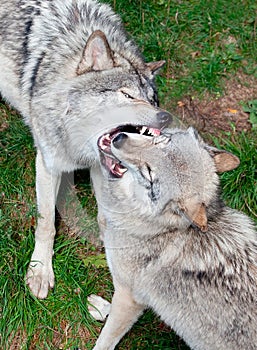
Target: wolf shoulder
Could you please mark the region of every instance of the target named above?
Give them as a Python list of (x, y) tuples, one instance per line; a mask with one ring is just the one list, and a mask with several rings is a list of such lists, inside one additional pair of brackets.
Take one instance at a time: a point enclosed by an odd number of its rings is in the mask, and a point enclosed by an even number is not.
[[(140, 276), (135, 293), (138, 303), (150, 305), (154, 310), (172, 328), (194, 349), (205, 349), (216, 344), (215, 350), (226, 350), (235, 349), (240, 345), (240, 349), (253, 350), (257, 348), (257, 333), (255, 325), (257, 324), (257, 234), (253, 222), (245, 215), (235, 210), (226, 207), (219, 219), (218, 223), (209, 223), (208, 233), (198, 232), (192, 229), (183, 235), (178, 234), (161, 254), (158, 263), (149, 264)], [(194, 332), (190, 332), (194, 323)], [(143, 288), (147, 285), (148, 289)]]

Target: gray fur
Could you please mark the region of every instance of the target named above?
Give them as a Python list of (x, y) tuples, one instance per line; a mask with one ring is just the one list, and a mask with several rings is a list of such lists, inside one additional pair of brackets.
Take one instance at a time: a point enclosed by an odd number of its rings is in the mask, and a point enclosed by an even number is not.
[(94, 349), (99, 350), (112, 350), (120, 339), (132, 325), (145, 308), (151, 308), (195, 350), (253, 350), (257, 348), (257, 236), (253, 223), (246, 215), (225, 206), (220, 197), (218, 172), (232, 169), (238, 165), (238, 159), (234, 156), (206, 145), (190, 127), (187, 131), (177, 130), (169, 131), (166, 135), (153, 138), (136, 134), (127, 134), (118, 141), (112, 142), (112, 152), (128, 170), (120, 179), (108, 178), (105, 167), (96, 167), (92, 169), (92, 177), (99, 208), (99, 223), (102, 231), (108, 263), (113, 277), (115, 291), (110, 314)]
[[(19, 110), (32, 131), (37, 146), (44, 156), (48, 169), (58, 172), (72, 170), (76, 168), (88, 166), (95, 158), (94, 142), (90, 138), (99, 132), (99, 123), (102, 127), (100, 131), (114, 127), (112, 120), (106, 118), (110, 116), (103, 112), (107, 108), (111, 110), (117, 108), (118, 102), (117, 90), (123, 88), (132, 89), (135, 97), (153, 104), (157, 103), (152, 73), (147, 66), (134, 42), (127, 35), (124, 30), (119, 17), (113, 13), (110, 7), (92, 0), (64, 0), (44, 1), (36, 0), (22, 1), (14, 0), (10, 1), (2, 0), (0, 11), (0, 31), (1, 35), (0, 68), (2, 76), (0, 83), (0, 90), (3, 96), (15, 107)], [(101, 30), (105, 35), (112, 51), (115, 67), (111, 70), (93, 71), (77, 76), (77, 67), (80, 61), (89, 36), (96, 30)], [(120, 118), (118, 124), (129, 122), (146, 123), (156, 123), (156, 110), (147, 108), (135, 112), (132, 110)], [(131, 103), (126, 101), (120, 107), (131, 107)], [(57, 154), (62, 158), (55, 161), (52, 156)], [(70, 136), (70, 128), (76, 128), (75, 132)], [(74, 144), (71, 138), (79, 140)], [(65, 126), (66, 121), (72, 123)]]
[(90, 166), (97, 159), (96, 141), (101, 134), (122, 124), (132, 123), (136, 124), (159, 125), (163, 124), (163, 119), (160, 114), (154, 81), (155, 75), (164, 62), (145, 62), (136, 45), (126, 34), (119, 18), (110, 7), (93, 0), (2, 0), (0, 6), (0, 89), (2, 96), (18, 110), (31, 130), (37, 148), (36, 177), (37, 197), (39, 216), (35, 237), (35, 247), (26, 280), (34, 294), (40, 298), (46, 298), (49, 288), (54, 286), (54, 276), (52, 268), (53, 240), (55, 234), (54, 219), (54, 207), (62, 173)]

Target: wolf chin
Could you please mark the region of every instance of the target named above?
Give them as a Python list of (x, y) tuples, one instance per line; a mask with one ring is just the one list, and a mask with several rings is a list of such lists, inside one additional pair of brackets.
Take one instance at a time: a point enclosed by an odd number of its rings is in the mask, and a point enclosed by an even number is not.
[[(173, 129), (162, 134), (154, 129), (125, 129), (116, 135), (106, 149), (106, 135), (102, 136), (98, 142), (101, 165), (92, 168), (92, 177), (99, 208), (99, 220), (109, 265), (115, 289), (109, 316), (93, 350), (112, 350), (146, 308), (152, 308), (193, 350), (255, 350), (257, 342), (257, 235), (253, 224), (247, 216), (224, 205), (220, 196), (218, 173), (234, 169), (239, 163), (238, 158), (229, 153), (209, 146), (203, 142), (194, 129), (183, 130)], [(95, 307), (90, 310), (100, 319), (108, 313), (108, 304), (99, 297), (91, 296), (88, 301)], [(106, 159), (111, 155), (115, 158), (115, 174)]]
[(3, 97), (22, 114), (33, 135), (37, 151), (36, 166), (36, 186), (39, 217), (35, 234), (35, 247), (27, 275), (27, 282), (33, 294), (41, 299), (48, 295), (48, 289), (54, 287), (54, 275), (52, 267), (53, 244), (55, 232), (54, 221), (55, 204), (62, 172), (69, 172), (75, 169), (87, 167), (93, 164), (96, 158), (96, 140), (106, 130), (112, 130), (121, 124), (131, 123), (143, 125), (165, 125), (169, 119), (169, 114), (159, 109), (154, 79), (155, 75), (163, 65), (164, 61), (146, 63), (141, 55), (137, 46), (127, 35), (118, 16), (114, 14), (110, 7), (92, 0), (2, 0), (0, 6), (0, 90)]

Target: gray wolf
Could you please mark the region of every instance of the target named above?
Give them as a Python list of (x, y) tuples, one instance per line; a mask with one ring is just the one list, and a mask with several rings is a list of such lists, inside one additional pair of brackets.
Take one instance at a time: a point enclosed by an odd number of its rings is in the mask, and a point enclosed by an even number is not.
[(39, 216), (35, 236), (35, 245), (26, 279), (33, 294), (40, 298), (46, 298), (49, 288), (54, 287), (54, 275), (52, 267), (53, 244), (55, 232), (54, 215), (56, 199), (62, 173), (90, 166), (94, 163), (97, 155), (96, 140), (104, 131), (113, 130), (120, 124), (132, 123), (139, 125), (161, 126), (168, 122), (169, 114), (159, 109), (154, 79), (155, 75), (163, 65), (164, 61), (146, 63), (135, 44), (127, 35), (118, 16), (114, 14), (110, 7), (93, 0), (2, 0), (0, 6), (0, 91), (3, 97), (22, 114), (33, 135), (37, 151), (36, 164), (36, 179), (37, 201)]
[[(228, 171), (238, 166), (239, 161), (236, 156), (205, 144), (193, 128), (166, 130), (162, 133), (155, 129), (124, 129), (106, 142), (108, 135), (103, 135), (98, 142), (100, 153), (101, 165), (92, 168), (92, 178), (99, 209), (99, 223), (102, 232), (107, 258), (115, 289), (108, 319), (96, 343), (94, 350), (112, 350), (115, 346), (146, 308), (151, 307), (192, 349), (203, 350), (255, 350), (257, 345), (257, 235), (253, 224), (247, 216), (224, 205), (220, 196), (218, 172)], [(90, 296), (91, 311), (99, 312), (103, 318), (108, 312), (108, 306), (100, 297)], [(114, 175), (110, 170), (108, 158), (111, 158), (116, 170)]]

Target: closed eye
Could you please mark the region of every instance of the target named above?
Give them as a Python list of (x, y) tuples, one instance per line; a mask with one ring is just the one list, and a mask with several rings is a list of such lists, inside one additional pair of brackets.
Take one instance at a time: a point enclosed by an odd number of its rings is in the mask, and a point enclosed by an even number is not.
[(151, 202), (157, 203), (157, 202), (160, 197), (160, 184), (158, 180), (159, 179), (154, 178), (154, 175), (150, 167), (146, 162), (139, 170), (142, 177), (143, 177), (144, 181), (143, 180), (145, 188), (148, 190), (148, 195), (151, 200)]
[(126, 92), (121, 90), (121, 92), (124, 96), (125, 97), (129, 99), (133, 99), (135, 98)]
[(152, 171), (150, 167), (146, 162), (139, 170), (142, 176), (146, 179), (151, 183), (153, 182), (153, 176)]
[(158, 180), (159, 179), (154, 178), (154, 174), (149, 164), (145, 163), (145, 164), (140, 167), (142, 168), (139, 168), (139, 172), (141, 176), (141, 183), (148, 191), (148, 195), (151, 201), (152, 202), (156, 204), (157, 202), (160, 197), (160, 184)]

